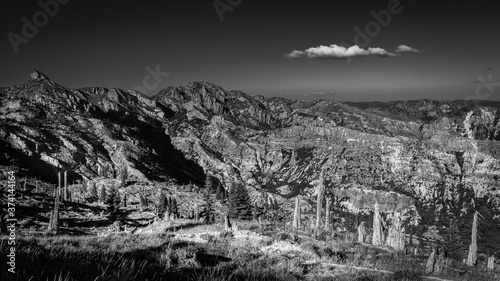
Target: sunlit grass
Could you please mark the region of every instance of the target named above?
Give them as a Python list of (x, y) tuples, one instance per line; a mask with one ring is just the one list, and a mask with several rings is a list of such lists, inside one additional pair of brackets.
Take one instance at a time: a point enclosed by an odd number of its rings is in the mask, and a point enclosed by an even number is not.
[[(278, 232), (265, 239), (253, 239), (249, 236), (223, 237), (215, 232), (220, 226), (192, 224), (192, 228), (187, 228), (176, 233), (195, 233), (206, 238), (202, 244), (173, 238), (171, 232), (97, 236), (24, 236), (20, 238), (16, 254), (16, 275), (2, 272), (2, 280), (155, 280), (303, 280), (421, 280), (424, 270), (425, 257), (416, 257), (399, 254), (386, 250), (336, 240), (320, 241), (310, 238), (299, 238), (294, 235)], [(477, 280), (486, 281), (495, 280), (494, 275), (471, 269), (462, 275), (451, 269), (442, 273), (439, 277), (454, 280)], [(5, 236), (0, 243), (3, 250), (8, 246)], [(1, 255), (0, 262), (5, 263), (5, 256)], [(375, 270), (390, 271), (389, 274)], [(204, 231), (212, 234), (200, 235)], [(262, 237), (253, 232), (254, 237)]]

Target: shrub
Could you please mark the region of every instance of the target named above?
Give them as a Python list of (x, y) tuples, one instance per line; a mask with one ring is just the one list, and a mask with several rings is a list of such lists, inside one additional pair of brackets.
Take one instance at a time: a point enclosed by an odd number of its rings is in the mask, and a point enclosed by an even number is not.
[(212, 243), (216, 241), (216, 236), (206, 233), (204, 233), (200, 235), (200, 238), (206, 240), (207, 240), (208, 243)]
[(287, 241), (293, 244), (300, 244), (301, 240), (299, 239), (301, 238), (296, 235), (286, 232), (280, 232), (276, 234), (274, 238), (277, 241)]
[(233, 232), (229, 231), (223, 231), (218, 235), (222, 238), (225, 239), (229, 239), (234, 237), (234, 236)]

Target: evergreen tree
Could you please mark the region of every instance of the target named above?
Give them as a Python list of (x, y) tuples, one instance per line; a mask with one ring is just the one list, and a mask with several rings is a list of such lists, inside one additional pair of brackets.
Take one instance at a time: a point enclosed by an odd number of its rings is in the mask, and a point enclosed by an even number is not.
[(148, 208), (148, 203), (146, 198), (145, 198), (141, 193), (139, 197), (140, 201), (140, 210), (143, 211), (147, 206)]
[(212, 197), (209, 191), (208, 190), (204, 190), (204, 200), (205, 202), (203, 207), (202, 214), (205, 223), (212, 223), (212, 219), (214, 215), (214, 205)]
[(218, 184), (216, 190), (216, 200), (224, 200), (225, 198), (224, 190), (223, 189), (221, 184)]
[(158, 206), (158, 216), (163, 219), (165, 216), (166, 211), (167, 213), (167, 201), (166, 197), (164, 193), (161, 193)]
[(243, 185), (237, 184), (231, 188), (228, 198), (229, 212), (229, 218), (236, 218), (246, 220), (251, 219), (252, 215), (252, 210), (248, 193), (247, 189)]
[(463, 256), (463, 251), (464, 245), (463, 245), (459, 230), (455, 219), (450, 219), (448, 228), (443, 236), (443, 247), (445, 251), (446, 256), (453, 259), (457, 260), (461, 260)]
[(211, 198), (212, 182), (211, 177), (207, 175), (205, 183), (205, 189), (203, 193), (205, 202), (203, 206), (202, 214), (205, 223), (211, 223), (212, 221), (214, 210), (214, 205), (212, 197)]
[(178, 210), (177, 202), (175, 197), (172, 197), (169, 204), (170, 212), (170, 213), (174, 215), (174, 218), (178, 218), (179, 217)]
[[(120, 196), (116, 187), (112, 187), (107, 190), (106, 194), (105, 203), (107, 206), (107, 210), (110, 216), (110, 217), (114, 219), (118, 213), (121, 201)], [(103, 190), (105, 190), (104, 187)]]
[(99, 200), (101, 203), (105, 203), (107, 195), (106, 197), (106, 189), (107, 188), (103, 187), (100, 189)]
[(208, 175), (207, 174), (205, 181), (205, 189), (210, 192), (210, 191), (212, 187), (212, 180), (210, 176)]
[(90, 187), (89, 194), (89, 199), (93, 202), (98, 200), (98, 193), (97, 188), (95, 184), (96, 183), (92, 183), (92, 186)]

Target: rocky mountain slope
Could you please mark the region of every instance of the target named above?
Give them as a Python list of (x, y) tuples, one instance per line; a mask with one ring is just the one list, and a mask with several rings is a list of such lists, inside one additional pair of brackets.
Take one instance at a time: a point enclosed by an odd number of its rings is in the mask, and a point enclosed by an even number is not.
[(160, 181), (170, 178), (183, 182), (202, 183), (206, 174), (212, 175), (227, 187), (237, 183), (245, 183), (254, 199), (265, 193), (278, 194), (286, 198), (298, 194), (311, 195), (322, 170), (328, 186), (339, 186), (352, 184), (398, 191), (420, 199), (435, 196), (437, 190), (452, 191), (458, 187), (474, 190), (476, 196), (491, 195), (500, 197), (500, 112), (499, 108), (478, 106), (470, 109), (459, 103), (424, 100), (398, 102), (365, 110), (332, 100), (301, 101), (248, 95), (238, 91), (229, 91), (208, 82), (194, 82), (184, 86), (168, 87), (151, 98), (134, 91), (100, 88), (71, 89), (57, 84), (39, 72), (34, 72), (30, 80), (22, 85), (0, 89), (0, 157), (5, 164), (10, 159), (19, 159), (19, 164), (49, 181), (54, 181), (57, 170), (70, 170), (70, 178), (93, 179), (97, 177), (116, 178), (125, 184), (131, 182)]

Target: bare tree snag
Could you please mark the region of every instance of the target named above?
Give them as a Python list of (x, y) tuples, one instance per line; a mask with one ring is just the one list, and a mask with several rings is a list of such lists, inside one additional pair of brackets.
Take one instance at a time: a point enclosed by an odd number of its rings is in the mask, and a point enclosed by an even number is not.
[(434, 248), (430, 255), (428, 259), (426, 264), (426, 268), (425, 272), (426, 274), (430, 274), (434, 272), (434, 267), (436, 260), (435, 256), (436, 254)]
[(229, 214), (225, 214), (224, 217), (225, 232), (226, 231), (231, 231), (232, 227), (231, 229), (230, 217), (229, 219)]
[(415, 206), (414, 199), (405, 195), (396, 192), (375, 190), (362, 187), (353, 186), (346, 188), (333, 190), (335, 196), (340, 198), (344, 197), (348, 197), (353, 208), (358, 212), (362, 210), (368, 210), (373, 211), (373, 233), (371, 243), (375, 246), (382, 246), (386, 243), (383, 229), (387, 226), (380, 213), (393, 214), (394, 220), (391, 226), (392, 228), (390, 233), (389, 244), (393, 245), (396, 249), (404, 250), (404, 230), (401, 217), (408, 212)]
[(296, 230), (297, 229), (299, 228), (301, 223), (300, 222), (300, 201), (299, 196), (296, 196), (295, 199), (295, 206), (293, 222), (293, 226)]
[[(50, 213), (50, 217), (49, 222), (48, 231), (54, 234), (56, 234), (58, 231), (59, 208), (59, 198), (60, 186), (57, 187), (56, 194), (57, 194), (54, 201), (54, 205), (53, 209)], [(60, 172), (59, 174), (59, 179), (60, 177)]]
[(364, 243), (365, 239), (366, 233), (365, 221), (362, 221), (358, 226), (357, 228), (358, 236), (357, 242), (362, 243)]
[(64, 187), (63, 194), (63, 198), (66, 202), (69, 198), (68, 197), (68, 192), (67, 175), (67, 171), (64, 171)]
[(392, 215), (392, 223), (389, 227), (387, 241), (386, 240), (386, 245), (393, 248), (398, 251), (403, 251), (405, 248), (406, 241), (405, 236), (404, 227), (402, 226), (401, 213), (395, 211)]
[(331, 198), (329, 197), (326, 198), (325, 217), (325, 229), (326, 231), (330, 230), (330, 218)]
[(477, 260), (477, 231), (478, 217), (479, 213), (476, 211), (474, 214), (473, 221), (471, 239), (471, 243), (469, 246), (469, 250), (467, 260), (467, 264), (468, 266), (472, 266), (476, 264)]
[(494, 270), (494, 264), (495, 258), (495, 254), (491, 255), (493, 256), (488, 257), (487, 266), (488, 269), (490, 270)]
[(380, 210), (379, 205), (378, 203), (375, 203), (374, 211), (373, 226), (373, 232), (372, 245), (377, 246), (382, 246), (384, 243), (384, 236), (382, 224), (382, 218), (380, 214)]
[(55, 194), (56, 194), (55, 197), (59, 197), (60, 195), (61, 179), (61, 174), (62, 173), (58, 172), (58, 187)]
[(317, 189), (317, 203), (316, 218), (316, 222), (315, 226), (317, 230), (319, 230), (321, 222), (322, 204), (322, 202), (324, 198), (324, 172), (322, 171), (320, 175), (319, 182)]

